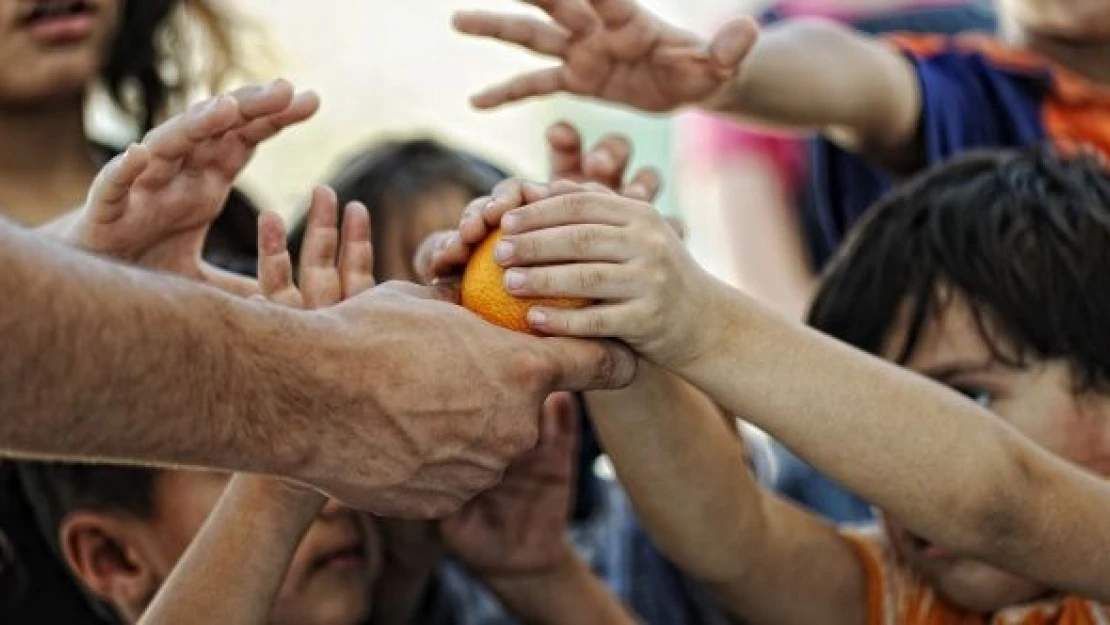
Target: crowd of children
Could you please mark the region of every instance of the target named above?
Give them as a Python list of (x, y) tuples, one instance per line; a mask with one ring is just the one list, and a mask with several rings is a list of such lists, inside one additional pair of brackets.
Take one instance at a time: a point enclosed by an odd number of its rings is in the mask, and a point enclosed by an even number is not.
[[(816, 235), (834, 254), (817, 282), (804, 326), (711, 276), (686, 253), (680, 229), (651, 207), (661, 181), (655, 171), (628, 172), (632, 145), (613, 137), (589, 148), (569, 123), (548, 129), (552, 179), (528, 183), (478, 156), (422, 137), (374, 145), (343, 164), (289, 231), (273, 213), (256, 213), (232, 187), (257, 145), (314, 115), (319, 100), (280, 81), (216, 97), (171, 116), (171, 86), (156, 80), (159, 58), (149, 41), (173, 9), (191, 8), (224, 44), (216, 12), (204, 2), (102, 3), (103, 36), (67, 58), (60, 95), (0, 74), (0, 96), (32, 102), (79, 99), (100, 66), (111, 87), (134, 77), (145, 90), (135, 111), (150, 133), (96, 171), (52, 165), (87, 198), (76, 212), (63, 192), (52, 209), (0, 197), (11, 215), (74, 247), (183, 275), (272, 306), (322, 310), (371, 289), (404, 289), (407, 282), (434, 284), (448, 301), (471, 251), (496, 227), (505, 234), (495, 250), (509, 292), (522, 297), (585, 298), (592, 304), (580, 309), (531, 308), (527, 321), (540, 334), (622, 341), (638, 356), (636, 378), (623, 390), (550, 395), (538, 416), (541, 438), (492, 488), (437, 522), (392, 519), (352, 510), (304, 485), (258, 475), (24, 460), (0, 463), (0, 620), (6, 623), (499, 623), (1098, 624), (1110, 618), (1110, 339), (1101, 332), (1110, 316), (1110, 8), (1103, 0), (998, 0), (999, 34), (869, 36), (831, 22), (788, 18), (764, 29), (748, 18), (733, 20), (707, 42), (660, 19), (632, 0), (535, 0), (550, 21), (474, 10), (455, 17), (459, 31), (511, 43), (559, 60), (555, 67), (516, 77), (474, 97), (483, 108), (563, 91), (657, 113), (695, 106), (736, 122), (790, 127), (818, 134), (810, 169)], [(838, 525), (776, 492), (766, 448), (736, 428), (737, 418), (750, 423), (878, 511), (876, 520)], [(194, 250), (187, 265), (158, 265), (170, 248)], [(601, 479), (592, 468), (604, 452), (617, 480)], [(72, 118), (66, 141), (88, 142)]]

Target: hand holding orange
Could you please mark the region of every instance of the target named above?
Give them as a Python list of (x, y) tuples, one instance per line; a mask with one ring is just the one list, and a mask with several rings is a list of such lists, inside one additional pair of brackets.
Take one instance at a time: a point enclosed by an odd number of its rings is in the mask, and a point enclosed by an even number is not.
[(589, 300), (571, 299), (519, 298), (510, 294), (505, 290), (503, 281), (505, 270), (494, 260), (493, 249), (503, 233), (498, 229), (488, 235), (474, 252), (466, 266), (462, 280), (461, 293), (462, 305), (491, 323), (510, 329), (534, 334), (527, 321), (527, 314), (530, 308), (537, 305), (555, 308), (580, 308), (590, 304)]

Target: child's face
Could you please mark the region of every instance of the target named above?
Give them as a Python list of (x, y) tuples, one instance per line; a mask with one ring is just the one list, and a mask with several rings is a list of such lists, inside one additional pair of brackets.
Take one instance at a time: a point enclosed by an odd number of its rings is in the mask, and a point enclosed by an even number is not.
[(1001, 12), (1024, 30), (1037, 35), (1074, 41), (1093, 42), (1110, 42), (1110, 4), (1103, 0), (998, 0)]
[[(1035, 362), (1025, 369), (1009, 368), (993, 359), (966, 304), (957, 296), (942, 312), (927, 323), (907, 366), (963, 393), (985, 406), (1029, 438), (1053, 453), (1105, 476), (1110, 476), (1110, 400), (1104, 395), (1074, 395), (1068, 365), (1058, 361)], [(977, 562), (948, 553), (905, 531), (896, 519), (886, 516), (887, 530), (893, 544), (906, 562), (952, 602), (967, 609), (986, 612), (1036, 599), (1046, 594), (1048, 589)], [(884, 357), (893, 358), (901, 345), (904, 323), (900, 322), (887, 346)]]
[(427, 236), (439, 231), (455, 229), (471, 197), (470, 192), (460, 187), (446, 187), (423, 194), (412, 206), (394, 212), (395, 217), (388, 221), (383, 232), (383, 249), (375, 252), (376, 273), (382, 281), (395, 280), (419, 281), (412, 264), (413, 258), (419, 246)]
[[(270, 625), (356, 625), (369, 617), (372, 586), (380, 570), (381, 556), (380, 540), (372, 521), (368, 517), (329, 501), (308, 531), (296, 552), (271, 613)], [(156, 483), (156, 518), (150, 525), (148, 550), (159, 582), (164, 581), (215, 505), (227, 483), (227, 475), (209, 472), (167, 471), (160, 474)], [(257, 548), (268, 548), (264, 543)]]

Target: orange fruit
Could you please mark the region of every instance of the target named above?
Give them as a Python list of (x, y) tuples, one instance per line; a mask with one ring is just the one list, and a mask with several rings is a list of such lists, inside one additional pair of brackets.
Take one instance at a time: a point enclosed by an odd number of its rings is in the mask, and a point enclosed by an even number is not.
[(590, 304), (589, 300), (568, 298), (519, 298), (508, 293), (504, 287), (504, 270), (495, 260), (493, 254), (494, 247), (501, 237), (501, 229), (496, 229), (480, 244), (471, 257), (465, 269), (462, 281), (461, 292), (462, 305), (491, 323), (513, 330), (535, 334), (526, 320), (529, 308), (538, 305), (555, 308), (579, 308)]

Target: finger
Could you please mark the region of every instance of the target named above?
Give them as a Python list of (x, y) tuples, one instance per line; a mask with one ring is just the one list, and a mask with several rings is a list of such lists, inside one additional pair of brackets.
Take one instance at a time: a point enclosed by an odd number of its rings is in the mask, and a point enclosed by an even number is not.
[(275, 136), (285, 129), (303, 122), (311, 118), (318, 112), (320, 105), (320, 98), (314, 91), (306, 91), (297, 94), (284, 109), (269, 115), (263, 116), (252, 120), (238, 131), (238, 135), (246, 145), (253, 147)]
[(126, 207), (126, 200), (136, 180), (146, 169), (150, 161), (150, 154), (148, 149), (140, 144), (132, 144), (121, 154), (112, 159), (98, 174), (91, 187), (86, 203), (86, 209), (90, 222), (104, 224), (114, 222), (122, 216)]
[(631, 249), (624, 229), (609, 225), (588, 223), (552, 227), (504, 237), (494, 246), (494, 259), (503, 266), (524, 266), (580, 262), (624, 262), (636, 256), (636, 251)]
[(514, 268), (507, 271), (503, 280), (506, 290), (517, 297), (528, 298), (578, 298), (592, 300), (624, 300), (638, 295), (644, 287), (636, 282), (636, 275), (624, 265), (609, 263), (575, 263), (546, 267)]
[[(759, 27), (756, 21), (750, 17), (743, 17), (731, 21), (724, 25), (713, 38), (709, 47), (709, 59), (712, 65), (721, 75), (728, 76), (736, 73), (740, 63), (748, 54), (756, 42), (759, 36)], [(619, 0), (607, 0), (613, 2)]]
[(471, 246), (462, 243), (457, 232), (452, 232), (435, 243), (444, 247), (434, 250), (429, 271), (433, 280), (461, 274), (463, 268), (468, 261), (473, 250)]
[(649, 203), (653, 203), (658, 196), (662, 186), (661, 176), (656, 168), (648, 167), (639, 170), (624, 188), (621, 192), (623, 196)]
[(340, 301), (342, 292), (340, 276), (337, 269), (337, 255), (339, 244), (339, 237), (337, 207), (337, 199), (335, 191), (323, 185), (314, 189), (307, 216), (299, 269), (299, 282), (306, 305), (313, 309), (334, 304)]
[(629, 140), (624, 135), (610, 134), (602, 138), (586, 155), (584, 165), (584, 173), (587, 179), (601, 184), (613, 190), (619, 190), (621, 186), (632, 155), (632, 150)]
[(550, 337), (605, 338), (613, 338), (618, 335), (621, 327), (620, 320), (624, 317), (628, 304), (620, 303), (606, 303), (594, 305), (579, 309), (565, 309), (536, 306), (528, 311), (527, 320), (531, 328), (537, 332)]
[[(626, 346), (613, 341), (585, 341), (555, 338), (544, 338), (543, 342), (555, 364), (555, 368), (551, 382), (551, 390), (577, 391), (622, 388), (630, 383), (636, 371), (636, 358)], [(585, 310), (604, 307), (595, 306)], [(533, 307), (533, 311), (542, 310)]]
[(371, 244), (371, 225), (369, 212), (366, 206), (359, 202), (351, 202), (346, 206), (342, 221), (339, 257), (339, 271), (344, 300), (372, 287), (374, 283), (373, 268), (373, 252)]
[(435, 261), (438, 254), (444, 250), (452, 236), (455, 236), (455, 231), (437, 231), (427, 236), (418, 247), (414, 255), (413, 262), (414, 271), (422, 283), (429, 284), (437, 275), (434, 270), (437, 265)]
[(581, 137), (577, 129), (571, 124), (567, 122), (558, 122), (549, 128), (546, 133), (546, 137), (550, 151), (550, 181), (556, 181), (562, 179), (580, 179), (582, 171), (582, 144)]
[(601, 22), (607, 29), (617, 30), (629, 24), (641, 9), (632, 0), (590, 0), (590, 3)]
[(574, 394), (563, 392), (551, 393), (545, 401), (544, 406), (545, 413), (550, 416), (553, 426), (549, 433), (557, 437), (573, 436), (577, 431), (580, 417), (579, 403)]
[(539, 54), (560, 57), (565, 53), (569, 39), (566, 31), (557, 25), (530, 17), (508, 15), (483, 11), (460, 11), (453, 16), (453, 25), (456, 30), (465, 34), (494, 39), (519, 46)]
[(482, 241), (497, 224), (497, 221), (487, 224), (483, 216), (483, 209), (495, 200), (491, 196), (477, 198), (469, 203), (461, 216), (458, 230), (456, 234), (459, 241), (465, 245), (476, 245)]
[[(543, 186), (517, 179), (508, 179), (500, 182), (495, 186), (488, 201), (479, 205), (483, 225), (486, 231), (499, 227), (503, 215), (507, 212), (522, 206), (538, 201), (546, 196), (546, 191)], [(475, 240), (473, 234), (477, 234), (477, 229), (467, 223), (460, 223), (460, 235), (464, 243), (472, 244), (480, 242), (485, 237)], [(473, 232), (467, 231), (469, 227)]]
[(490, 109), (509, 103), (516, 102), (535, 97), (553, 94), (566, 90), (566, 81), (562, 68), (554, 67), (546, 69), (525, 73), (505, 82), (482, 91), (471, 98), (471, 104), (479, 109)]
[(147, 134), (142, 143), (148, 147), (155, 158), (171, 161), (183, 158), (199, 143), (227, 131), (239, 118), (238, 104), (235, 99), (227, 95), (221, 95), (192, 106), (184, 113), (155, 128)]
[(552, 197), (505, 213), (501, 221), (501, 227), (506, 234), (520, 234), (536, 230), (574, 224), (595, 224), (619, 226), (628, 224), (640, 213), (652, 209), (644, 203), (615, 195), (590, 192), (588, 193), (574, 193)]
[(525, 2), (539, 8), (549, 15), (554, 21), (569, 32), (571, 36), (579, 37), (587, 34), (598, 26), (598, 17), (588, 4), (582, 0), (522, 0)]
[(287, 108), (290, 104), (294, 97), (294, 89), (291, 83), (283, 79), (279, 78), (265, 84), (244, 86), (227, 94), (236, 100), (239, 106), (240, 113), (242, 120), (249, 120), (277, 113)]
[(303, 303), (293, 281), (292, 263), (287, 250), (285, 225), (276, 213), (266, 211), (260, 214), (258, 221), (258, 271), (259, 285), (262, 295), (268, 299), (288, 306), (300, 308)]

